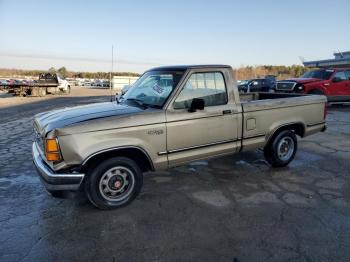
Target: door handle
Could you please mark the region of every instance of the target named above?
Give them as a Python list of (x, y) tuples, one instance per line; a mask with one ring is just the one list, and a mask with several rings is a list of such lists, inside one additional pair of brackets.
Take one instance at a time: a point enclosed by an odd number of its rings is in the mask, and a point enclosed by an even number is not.
[(231, 114), (233, 112), (230, 110), (223, 110), (223, 114), (225, 115), (226, 114)]

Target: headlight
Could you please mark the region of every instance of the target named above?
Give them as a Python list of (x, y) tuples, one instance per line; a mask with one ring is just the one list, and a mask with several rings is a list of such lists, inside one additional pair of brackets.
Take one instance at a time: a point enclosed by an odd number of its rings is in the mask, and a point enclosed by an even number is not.
[(45, 155), (47, 160), (50, 161), (58, 162), (62, 160), (59, 147), (58, 142), (56, 138), (47, 138), (45, 141)]
[(303, 89), (303, 86), (301, 85), (296, 88), (300, 91), (304, 90)]

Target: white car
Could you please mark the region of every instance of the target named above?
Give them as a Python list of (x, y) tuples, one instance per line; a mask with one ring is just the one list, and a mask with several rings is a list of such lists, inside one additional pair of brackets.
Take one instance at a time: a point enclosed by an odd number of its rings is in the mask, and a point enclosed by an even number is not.
[(59, 90), (64, 92), (66, 93), (70, 93), (71, 89), (70, 83), (67, 80), (62, 78), (57, 74), (58, 88)]

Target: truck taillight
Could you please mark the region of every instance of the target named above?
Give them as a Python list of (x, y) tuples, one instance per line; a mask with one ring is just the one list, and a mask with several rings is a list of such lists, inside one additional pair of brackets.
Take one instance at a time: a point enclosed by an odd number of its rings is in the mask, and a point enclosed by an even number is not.
[(327, 103), (325, 103), (324, 108), (324, 121), (326, 119), (327, 113)]

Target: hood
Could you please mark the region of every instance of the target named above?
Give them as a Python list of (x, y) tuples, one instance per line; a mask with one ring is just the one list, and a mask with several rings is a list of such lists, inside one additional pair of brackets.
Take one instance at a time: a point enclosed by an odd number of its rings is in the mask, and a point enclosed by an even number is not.
[(35, 126), (37, 130), (40, 134), (44, 136), (48, 132), (54, 130), (52, 129), (60, 128), (71, 125), (90, 120), (104, 118), (114, 116), (130, 114), (141, 112), (142, 110), (139, 108), (123, 104), (118, 104), (115, 102), (106, 102), (104, 103), (97, 103), (81, 106), (72, 107), (55, 110), (42, 113), (36, 115), (34, 121)]
[(291, 78), (286, 80), (287, 81), (292, 81), (302, 84), (317, 82), (324, 81), (323, 79), (311, 78)]

